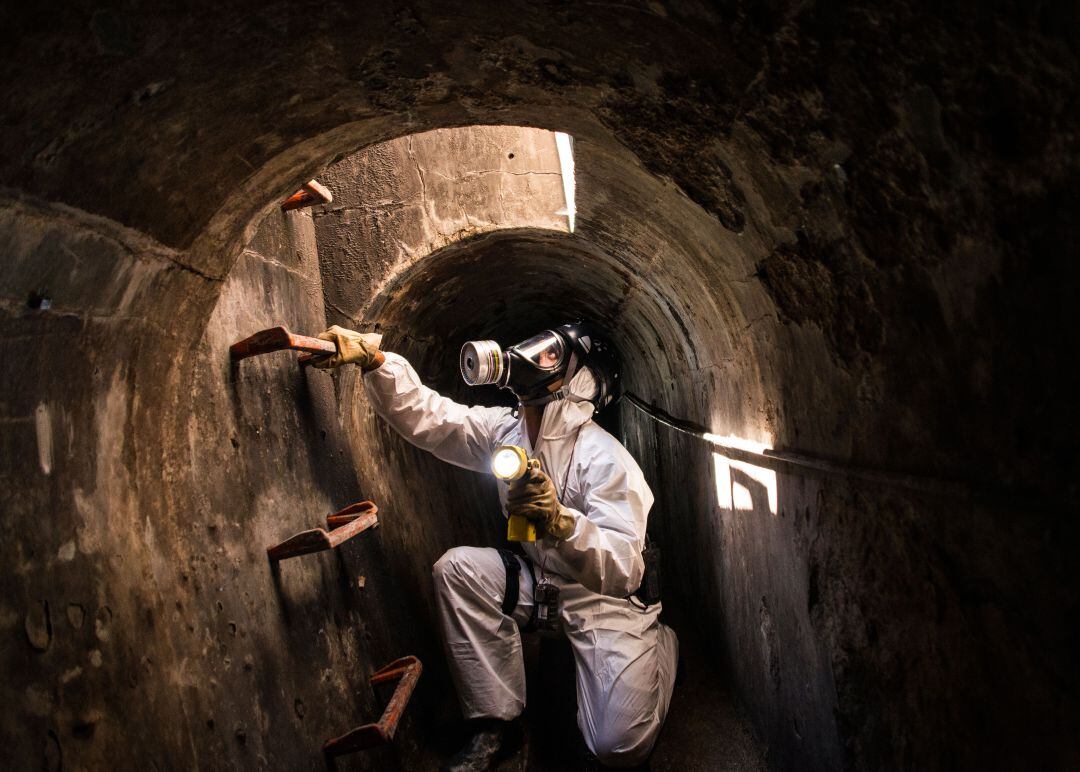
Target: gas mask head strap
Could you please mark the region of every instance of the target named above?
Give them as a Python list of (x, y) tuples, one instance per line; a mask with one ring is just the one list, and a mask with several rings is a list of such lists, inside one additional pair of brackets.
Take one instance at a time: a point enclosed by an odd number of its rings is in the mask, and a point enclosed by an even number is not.
[(571, 354), (563, 380), (563, 385), (559, 389), (537, 398), (526, 400), (519, 400), (519, 406), (536, 406), (546, 404), (550, 402), (566, 398), (570, 392), (570, 383), (578, 369), (578, 359), (577, 352), (572, 350)]

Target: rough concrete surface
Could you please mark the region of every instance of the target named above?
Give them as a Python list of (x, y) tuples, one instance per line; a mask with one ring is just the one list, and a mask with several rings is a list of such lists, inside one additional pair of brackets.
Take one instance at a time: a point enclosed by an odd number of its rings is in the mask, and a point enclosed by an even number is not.
[[(509, 342), (578, 312), (612, 327), (634, 393), (717, 434), (827, 460), (810, 469), (772, 460), (748, 467), (621, 405), (605, 420), (637, 457), (658, 497), (649, 528), (665, 550), (668, 587), (720, 674), (676, 698), (745, 716), (772, 769), (1074, 769), (1080, 762), (1078, 637), (1076, 369), (1069, 366), (1077, 250), (1076, 7), (1056, 2), (976, 6), (904, 3), (411, 3), (299, 5), (198, 0), (173, 10), (97, 1), (7, 8), (1, 29), (4, 132), (0, 133), (0, 347), (0, 505), (2, 758), (8, 768), (321, 768), (321, 741), (378, 713), (365, 677), (385, 660), (412, 652), (431, 664), (392, 748), (350, 758), (353, 768), (429, 768), (449, 749), (454, 708), (433, 623), (428, 567), (449, 545), (499, 542), (499, 524), (476, 518), (494, 495), (491, 481), (444, 466), (404, 445), (371, 415), (354, 374), (303, 371), (284, 352), (228, 367), (227, 344), (261, 327), (283, 322), (304, 333), (336, 320), (383, 331), (433, 385), (464, 396), (454, 365), (461, 340), (483, 335)], [(384, 506), (384, 526), (331, 554), (290, 560), (271, 573), (264, 548), (360, 496)], [(574, 233), (551, 207), (562, 193), (547, 130), (574, 135), (578, 212)], [(282, 215), (279, 202), (317, 174), (341, 195), (327, 208)]]

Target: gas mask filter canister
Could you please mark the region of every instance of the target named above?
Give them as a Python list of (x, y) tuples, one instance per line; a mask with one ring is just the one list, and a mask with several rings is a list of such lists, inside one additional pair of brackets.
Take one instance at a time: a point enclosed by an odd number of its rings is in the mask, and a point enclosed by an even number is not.
[(462, 347), (459, 358), (459, 366), (464, 381), (471, 386), (489, 385), (494, 384), (501, 386), (505, 385), (508, 373), (508, 360), (498, 343), (492, 340), (468, 341)]

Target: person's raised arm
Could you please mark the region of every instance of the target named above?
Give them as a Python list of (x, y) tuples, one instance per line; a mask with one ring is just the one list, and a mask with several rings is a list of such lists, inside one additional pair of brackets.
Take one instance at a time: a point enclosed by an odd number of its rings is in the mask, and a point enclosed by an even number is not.
[(359, 365), (364, 372), (363, 379), (366, 393), (375, 411), (409, 442), (447, 462), (480, 472), (489, 471), (492, 439), (497, 423), (506, 417), (506, 408), (470, 407), (454, 402), (422, 384), (416, 372), (403, 356), (378, 350), (381, 336), (360, 334), (335, 326), (319, 337), (337, 342), (339, 354), (313, 363), (320, 367), (332, 367), (352, 362)]

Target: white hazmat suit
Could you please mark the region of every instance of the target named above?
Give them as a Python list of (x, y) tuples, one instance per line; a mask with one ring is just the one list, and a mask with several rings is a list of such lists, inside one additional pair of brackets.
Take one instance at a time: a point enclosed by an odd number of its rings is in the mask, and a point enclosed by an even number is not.
[[(653, 496), (636, 462), (616, 439), (592, 421), (595, 380), (584, 368), (571, 381), (569, 398), (547, 404), (535, 448), (531, 445), (523, 418), (516, 418), (508, 407), (466, 407), (422, 385), (416, 372), (402, 356), (386, 352), (384, 365), (363, 374), (365, 389), (376, 412), (411, 443), (450, 463), (487, 474), (492, 454), (500, 444), (516, 444), (538, 459), (555, 486), (560, 501), (575, 521), (573, 533), (563, 541), (550, 536), (522, 545), (539, 578), (541, 570), (560, 590), (562, 626), (575, 657), (579, 725), (587, 745), (603, 764), (631, 767), (647, 759), (667, 713), (675, 677), (678, 645), (674, 631), (658, 622), (659, 604), (643, 610), (626, 599), (640, 584), (644, 569), (641, 555)], [(533, 580), (524, 566), (519, 575), (519, 602), (511, 617), (502, 613), (506, 570), (496, 548), (458, 547), (445, 552), (433, 569), (439, 613), (452, 673), (466, 718), (513, 719), (525, 707), (525, 678), (519, 628), (530, 619), (533, 602)], [(506, 514), (506, 486), (499, 485), (502, 508)]]

